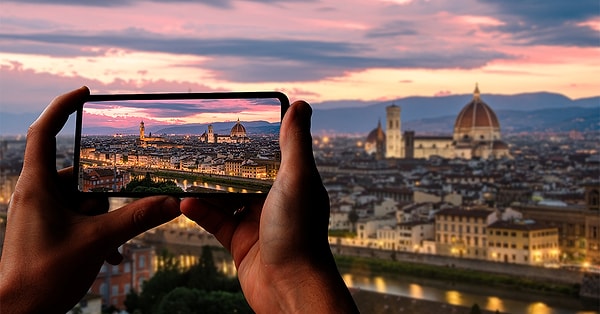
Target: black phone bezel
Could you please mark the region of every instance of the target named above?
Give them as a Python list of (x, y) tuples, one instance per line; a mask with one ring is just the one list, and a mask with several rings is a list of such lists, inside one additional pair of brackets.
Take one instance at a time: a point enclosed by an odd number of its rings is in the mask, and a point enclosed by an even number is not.
[(290, 105), (289, 99), (284, 93), (276, 91), (253, 91), (251, 92), (217, 92), (195, 93), (150, 93), (128, 94), (95, 94), (89, 95), (77, 109), (76, 114), (76, 127), (75, 134), (73, 180), (72, 184), (75, 191), (81, 195), (93, 197), (114, 197), (139, 198), (156, 195), (169, 195), (181, 198), (186, 197), (193, 197), (212, 198), (217, 197), (224, 198), (238, 196), (246, 198), (253, 197), (266, 197), (266, 193), (217, 192), (208, 192), (196, 193), (192, 192), (172, 193), (154, 193), (138, 192), (134, 193), (130, 192), (84, 192), (79, 190), (79, 177), (80, 151), (83, 107), (89, 102), (133, 100), (171, 100), (194, 99), (254, 99), (263, 98), (278, 99), (281, 105), (280, 123), (281, 122)]

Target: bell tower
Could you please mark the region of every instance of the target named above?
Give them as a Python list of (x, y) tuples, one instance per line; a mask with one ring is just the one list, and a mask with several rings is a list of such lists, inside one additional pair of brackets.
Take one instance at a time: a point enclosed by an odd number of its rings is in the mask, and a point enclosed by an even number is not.
[(145, 128), (143, 120), (142, 122), (141, 120), (139, 128), (140, 134), (139, 138), (142, 142), (145, 138)]
[(386, 148), (386, 158), (404, 158), (403, 149), (403, 144), (401, 130), (401, 108), (393, 103), (391, 106), (386, 107)]

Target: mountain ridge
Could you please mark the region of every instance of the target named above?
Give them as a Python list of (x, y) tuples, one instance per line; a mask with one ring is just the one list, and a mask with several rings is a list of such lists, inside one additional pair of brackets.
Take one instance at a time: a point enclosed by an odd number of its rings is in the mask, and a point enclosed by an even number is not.
[[(383, 101), (342, 100), (318, 103), (313, 103), (312, 131), (317, 134), (326, 133), (353, 133), (358, 134), (367, 133), (376, 127), (379, 120), (385, 122), (385, 107), (394, 104), (401, 106), (403, 129), (410, 129), (420, 132), (436, 133), (444, 132), (448, 134), (452, 133), (453, 121), (459, 112), (472, 98), (473, 94), (462, 94), (436, 97), (412, 96)], [(502, 129), (511, 132), (533, 129), (538, 130), (566, 130), (570, 127), (576, 130), (599, 130), (600, 126), (595, 122), (600, 116), (600, 96), (572, 99), (560, 94), (549, 92), (537, 92), (511, 95), (482, 94), (481, 97), (498, 115)], [(0, 112), (0, 135), (25, 135), (28, 127), (38, 117), (39, 113), (12, 113)], [(526, 112), (530, 113), (532, 118), (537, 119), (535, 128), (527, 128), (518, 117)], [(556, 122), (566, 115), (574, 119), (579, 118), (588, 122), (570, 124), (564, 121), (557, 127)], [(72, 115), (62, 133), (74, 133), (74, 120)], [(571, 112), (583, 115), (578, 117), (571, 117)], [(161, 130), (149, 130), (155, 132)]]

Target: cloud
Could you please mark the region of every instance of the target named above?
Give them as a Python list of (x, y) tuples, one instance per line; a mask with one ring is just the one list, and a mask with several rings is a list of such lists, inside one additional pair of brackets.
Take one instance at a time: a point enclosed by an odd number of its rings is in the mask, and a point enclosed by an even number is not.
[[(233, 7), (235, 2), (240, 2), (235, 0), (92, 0), (88, 1), (68, 0), (3, 0), (7, 2), (38, 4), (59, 5), (79, 6), (96, 7), (119, 7), (132, 6), (138, 4), (142, 4), (146, 2), (165, 3), (169, 4), (176, 3), (182, 3), (201, 4), (217, 8), (228, 9)], [(294, 2), (302, 2), (308, 0), (247, 0), (245, 1), (268, 4), (274, 4)]]
[(396, 21), (390, 22), (380, 26), (374, 28), (368, 31), (365, 36), (368, 38), (377, 39), (377, 38), (390, 37), (397, 38), (395, 37), (414, 36), (419, 34), (418, 29), (418, 25), (412, 22), (406, 21), (400, 20), (402, 21)]
[[(457, 68), (471, 69), (480, 67), (495, 59), (511, 59), (510, 55), (478, 47), (463, 47), (424, 51), (419, 47), (406, 51), (391, 51), (379, 52), (370, 44), (335, 41), (295, 39), (208, 38), (168, 37), (138, 29), (129, 29), (116, 33), (87, 34), (45, 33), (16, 34), (12, 33), (0, 33), (0, 40), (24, 41), (52, 46), (57, 46), (119, 48), (129, 50), (214, 57), (210, 62), (192, 65), (213, 71), (218, 79), (236, 82), (289, 82), (310, 81), (343, 75), (352, 71), (360, 71), (370, 68), (424, 68), (428, 69)], [(30, 49), (24, 49), (22, 53), (30, 53)]]
[(498, 31), (508, 34), (514, 38), (517, 43), (528, 45), (579, 46), (577, 47), (597, 47), (599, 42), (597, 30), (581, 23), (598, 18), (598, 11), (600, 7), (597, 0), (559, 1), (535, 0), (526, 1), (516, 0), (480, 0), (481, 2), (495, 6), (498, 18), (503, 21), (505, 25), (484, 27), (484, 29), (491, 31)]
[(599, 4), (597, 0), (579, 0), (574, 2), (557, 0), (552, 1), (544, 0), (530, 0), (526, 1), (518, 0), (479, 0), (480, 2), (493, 5), (504, 15), (517, 17), (527, 24), (542, 25), (554, 25), (566, 22), (576, 22), (598, 17)]
[(106, 83), (72, 73), (68, 75), (60, 75), (26, 69), (21, 63), (14, 61), (8, 65), (0, 65), (0, 111), (5, 112), (17, 112), (40, 113), (55, 96), (74, 89), (84, 85), (88, 86), (96, 94), (122, 92), (196, 92), (226, 91), (222, 89), (215, 89), (193, 82), (180, 82), (145, 79), (140, 81), (126, 80), (116, 78), (111, 83)]

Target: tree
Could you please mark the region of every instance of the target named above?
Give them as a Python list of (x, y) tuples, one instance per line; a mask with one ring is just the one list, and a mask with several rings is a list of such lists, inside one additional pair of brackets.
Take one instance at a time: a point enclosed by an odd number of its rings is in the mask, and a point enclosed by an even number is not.
[(128, 313), (132, 313), (137, 309), (139, 309), (141, 305), (140, 302), (140, 297), (138, 293), (133, 289), (128, 292), (128, 293), (125, 298), (124, 303), (125, 308)]
[(184, 282), (178, 263), (174, 256), (164, 249), (157, 257), (158, 263), (158, 269), (152, 278), (144, 283), (142, 288), (142, 292), (139, 297), (139, 309), (141, 309), (143, 313), (155, 313), (160, 301), (161, 301), (164, 296), (179, 286), (183, 286)]
[(187, 273), (187, 287), (202, 290), (212, 291), (219, 290), (233, 292), (242, 291), (237, 278), (228, 278), (217, 270), (212, 252), (212, 248), (209, 246), (204, 246), (202, 249), (202, 254), (199, 263), (191, 267)]
[(184, 192), (173, 180), (165, 180), (158, 182), (153, 182), (151, 175), (148, 171), (142, 179), (136, 179), (132, 180), (129, 184), (121, 189), (122, 192), (131, 192), (140, 193), (147, 192), (159, 194), (179, 193)]
[(235, 293), (220, 291), (205, 291), (196, 289), (192, 289), (184, 287), (179, 287), (172, 291), (163, 298), (158, 307), (156, 313), (162, 314), (173, 313), (204, 313), (209, 314), (232, 313), (253, 313), (241, 292)]
[(476, 303), (474, 304), (473, 305), (471, 309), (470, 314), (481, 314), (481, 310), (478, 304)]

